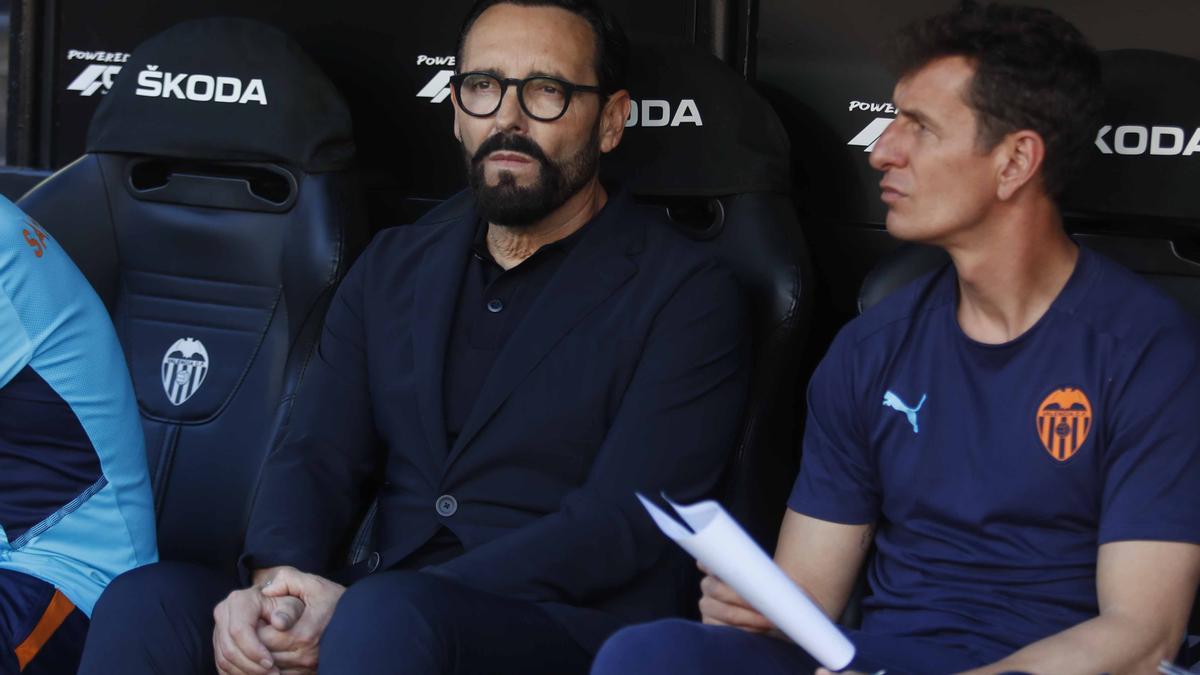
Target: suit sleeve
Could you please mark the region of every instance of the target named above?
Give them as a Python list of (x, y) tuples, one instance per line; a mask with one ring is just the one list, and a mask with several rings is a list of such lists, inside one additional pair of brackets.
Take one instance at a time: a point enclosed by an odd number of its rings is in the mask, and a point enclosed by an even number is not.
[(748, 332), (739, 289), (731, 276), (714, 266), (700, 268), (676, 288), (655, 319), (634, 374), (584, 484), (565, 497), (559, 510), (428, 571), (450, 576), (465, 585), (519, 599), (576, 603), (627, 584), (657, 561), (668, 543), (634, 497), (636, 490), (651, 494), (663, 491), (684, 502), (700, 498), (713, 489), (734, 447), (747, 392), (749, 364)]
[(337, 565), (332, 558), (364, 506), (365, 484), (381, 460), (368, 387), (366, 338), (363, 318), (365, 285), (370, 251), (364, 253), (343, 280), (329, 306), (318, 346), (299, 383), (288, 429), (266, 460), (258, 493), (255, 499), (240, 567), (243, 578), (256, 569), (288, 564), (311, 573), (327, 573)]
[(16, 311), (5, 291), (0, 288), (0, 387), (7, 385), (18, 372), (27, 365), (32, 357), (32, 344)]

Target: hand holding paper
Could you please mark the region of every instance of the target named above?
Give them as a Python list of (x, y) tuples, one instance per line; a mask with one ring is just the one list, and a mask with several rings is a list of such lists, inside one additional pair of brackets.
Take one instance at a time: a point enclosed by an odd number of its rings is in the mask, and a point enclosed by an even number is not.
[(767, 555), (720, 505), (712, 501), (704, 501), (690, 506), (678, 505), (668, 500), (687, 528), (639, 493), (639, 499), (661, 530), (734, 590), (825, 667), (835, 671), (845, 668), (854, 657), (855, 649), (852, 643)]
[(696, 564), (705, 576), (700, 580), (701, 597), (698, 604), (702, 622), (730, 626), (752, 632), (767, 633), (778, 630), (773, 623), (752, 606), (727, 584), (700, 563)]

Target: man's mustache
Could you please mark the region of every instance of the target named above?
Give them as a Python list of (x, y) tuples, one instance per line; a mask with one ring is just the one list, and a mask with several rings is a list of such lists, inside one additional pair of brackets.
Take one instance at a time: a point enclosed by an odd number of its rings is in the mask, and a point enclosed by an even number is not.
[(538, 145), (527, 137), (517, 134), (498, 134), (490, 137), (484, 141), (474, 154), (471, 161), (473, 166), (477, 166), (490, 154), (501, 151), (508, 151), (526, 154), (544, 166), (549, 164), (549, 159)]

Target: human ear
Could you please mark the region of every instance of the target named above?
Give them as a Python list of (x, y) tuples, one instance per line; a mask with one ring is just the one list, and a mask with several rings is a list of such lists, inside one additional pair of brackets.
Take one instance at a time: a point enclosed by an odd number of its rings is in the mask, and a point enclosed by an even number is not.
[(1043, 166), (1045, 154), (1045, 142), (1039, 134), (1031, 130), (1021, 130), (1006, 136), (997, 149), (1001, 151), (999, 157), (1000, 163), (997, 186), (997, 197), (1002, 200), (1008, 200), (1040, 173)]
[(628, 118), (631, 104), (628, 90), (621, 90), (609, 96), (601, 112), (600, 127), (600, 149), (602, 153), (609, 153), (618, 146), (623, 136), (625, 123)]

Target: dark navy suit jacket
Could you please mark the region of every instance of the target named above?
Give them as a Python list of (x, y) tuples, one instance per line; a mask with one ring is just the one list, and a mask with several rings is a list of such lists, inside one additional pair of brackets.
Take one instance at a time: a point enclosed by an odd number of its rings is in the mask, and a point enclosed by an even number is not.
[[(634, 497), (634, 491), (665, 492), (684, 502), (710, 494), (734, 447), (748, 385), (750, 339), (740, 292), (731, 274), (716, 266), (702, 248), (673, 230), (661, 210), (638, 206), (616, 195), (578, 241), (501, 352), (454, 447), (448, 447), (443, 411), (443, 363), (460, 283), (478, 218), (471, 197), (464, 192), (412, 225), (382, 230), (349, 272), (331, 303), (318, 353), (305, 372), (287, 433), (268, 458), (248, 532), (243, 565), (258, 568), (287, 564), (321, 574), (331, 574), (374, 482), (380, 483), (377, 539), (383, 570), (400, 564), (445, 525), (463, 542), (465, 554), (429, 570), (496, 594), (542, 603), (584, 647), (593, 650), (620, 625), (684, 612), (696, 593), (689, 560), (657, 531)], [(458, 503), (452, 515), (435, 505), (446, 494)]]

